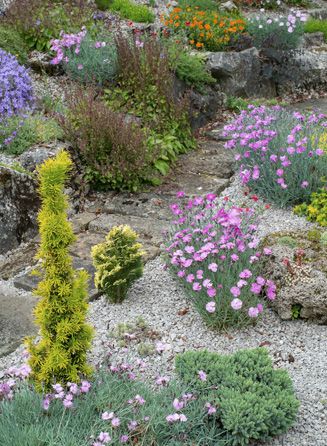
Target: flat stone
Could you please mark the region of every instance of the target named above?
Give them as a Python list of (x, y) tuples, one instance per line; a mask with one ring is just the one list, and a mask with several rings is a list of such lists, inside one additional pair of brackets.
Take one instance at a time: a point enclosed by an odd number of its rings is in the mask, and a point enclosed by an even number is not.
[(11, 288), (6, 284), (0, 284), (0, 305), (1, 309), (0, 316), (0, 357), (9, 354), (17, 348), (25, 337), (36, 334), (37, 328), (33, 322), (33, 309), (37, 301), (33, 296), (29, 297), (20, 293), (15, 288)]
[(3, 257), (0, 261), (0, 279), (7, 280), (12, 277), (13, 277), (24, 270), (29, 266), (33, 265), (37, 263), (35, 257), (38, 245), (37, 241), (33, 239), (28, 245), (23, 245), (14, 251), (11, 252), (10, 255)]
[[(90, 277), (88, 284), (88, 293), (89, 301), (95, 300), (101, 293), (95, 288), (94, 283), (94, 276), (95, 270), (92, 264), (91, 259), (84, 259), (76, 257), (73, 257), (73, 266), (75, 270), (79, 270), (84, 269), (89, 273)], [(29, 271), (24, 274), (15, 278), (13, 282), (15, 287), (21, 289), (28, 291), (34, 291), (41, 279), (39, 276), (31, 274), (31, 271)]]
[(89, 212), (82, 212), (84, 213), (75, 214), (71, 220), (71, 222), (73, 226), (73, 230), (75, 234), (77, 234), (86, 230), (87, 230), (90, 222), (97, 218), (97, 215), (93, 213)]

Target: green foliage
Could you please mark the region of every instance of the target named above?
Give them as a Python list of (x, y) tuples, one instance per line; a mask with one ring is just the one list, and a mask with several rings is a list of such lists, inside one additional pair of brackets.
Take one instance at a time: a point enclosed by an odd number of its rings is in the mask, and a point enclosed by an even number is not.
[[(63, 64), (65, 72), (73, 79), (85, 83), (94, 83), (101, 86), (113, 81), (117, 73), (117, 58), (115, 45), (110, 36), (106, 36), (98, 35), (95, 39), (87, 35), (82, 41), (77, 55), (75, 51), (76, 47), (75, 46), (70, 48), (65, 51), (65, 56), (68, 57), (69, 61)], [(96, 42), (104, 42), (105, 46), (96, 47)]]
[(0, 48), (16, 56), (18, 60), (21, 64), (25, 64), (28, 59), (28, 48), (24, 40), (18, 32), (14, 28), (7, 26), (9, 25), (0, 24)]
[(251, 99), (229, 96), (227, 99), (227, 108), (233, 111), (240, 112), (240, 111), (248, 109), (248, 105), (253, 105), (257, 107), (261, 105), (269, 106), (273, 106), (278, 105), (282, 106), (286, 105), (286, 103), (278, 101), (278, 100), (274, 98), (270, 99), (263, 98)]
[(69, 246), (74, 242), (75, 238), (71, 225), (68, 221), (66, 213), (68, 203), (63, 191), (66, 178), (72, 163), (67, 153), (62, 151), (54, 159), (50, 159), (43, 163), (39, 169), (40, 191), (42, 206), (38, 216), (41, 241), (37, 257), (41, 260), (44, 271), (44, 276), (34, 293), (41, 298), (35, 308), (35, 320), (40, 328), (41, 340), (37, 343), (32, 338), (28, 342), (30, 356), (29, 363), (32, 369), (31, 378), (35, 385), (37, 390), (44, 391), (49, 390), (54, 382), (60, 383), (64, 385), (68, 382), (79, 382), (82, 376), (90, 376), (91, 368), (86, 362), (86, 354), (91, 345), (92, 333), (92, 327), (85, 323), (88, 306), (87, 301), (87, 284), (88, 274), (83, 270), (75, 273), (72, 267), (72, 260), (68, 253)]
[[(176, 358), (176, 368), (182, 381), (192, 386), (195, 391), (207, 391), (209, 401), (213, 401), (218, 408), (216, 416), (217, 424), (221, 423), (226, 435), (226, 445), (235, 446), (245, 446), (256, 440), (264, 441), (285, 432), (294, 424), (299, 404), (295, 397), (291, 381), (286, 370), (274, 370), (267, 351), (261, 348), (251, 350), (244, 350), (228, 356), (220, 355), (206, 351), (183, 353)], [(199, 380), (199, 371), (204, 371), (206, 375), (206, 381)]]
[(131, 20), (135, 22), (148, 23), (153, 23), (155, 18), (154, 14), (146, 5), (142, 5), (138, 4), (131, 0), (96, 0), (96, 3), (99, 8), (103, 10), (110, 9), (111, 11), (119, 13), (122, 18)]
[(93, 9), (86, 0), (14, 0), (10, 5), (6, 13), (6, 21), (19, 32), (30, 49), (35, 49), (39, 51), (46, 51), (50, 49), (50, 43), (51, 39), (58, 38), (61, 31), (73, 33), (80, 31), (83, 25), (90, 29), (93, 24)]
[(325, 231), (321, 234), (321, 238), (320, 241), (322, 244), (327, 246), (327, 231)]
[(196, 8), (196, 7), (201, 10), (204, 11), (218, 11), (218, 2), (215, 0), (178, 0), (178, 7), (185, 9), (189, 7)]
[(295, 248), (297, 246), (297, 242), (293, 237), (289, 236), (284, 236), (279, 238), (278, 237), (277, 243), (280, 245), (287, 246), (291, 248)]
[(20, 117), (15, 117), (8, 120), (2, 129), (0, 125), (1, 139), (6, 137), (16, 131), (17, 133), (15, 137), (9, 145), (3, 145), (1, 150), (9, 154), (19, 155), (36, 144), (45, 143), (61, 139), (64, 134), (54, 119), (45, 117), (40, 114), (34, 114), (36, 115), (31, 115), (22, 121)]
[(145, 357), (153, 355), (156, 351), (154, 345), (147, 342), (142, 342), (138, 344), (137, 351), (140, 356)]
[(306, 216), (308, 220), (314, 222), (318, 223), (321, 227), (327, 227), (327, 188), (325, 187), (316, 192), (312, 192), (310, 202), (307, 204), (305, 203), (295, 206), (294, 213), (301, 216)]
[(293, 305), (292, 306), (292, 319), (299, 319), (300, 317), (302, 306), (301, 304), (295, 304)]
[(304, 29), (305, 32), (308, 33), (322, 32), (324, 34), (324, 38), (327, 43), (327, 20), (322, 20), (310, 18), (305, 24)]
[(206, 67), (205, 61), (201, 53), (197, 53), (191, 54), (188, 50), (177, 44), (169, 43), (168, 47), (169, 61), (171, 69), (175, 72), (176, 76), (188, 86), (194, 87), (197, 91), (203, 92), (206, 85), (214, 84), (216, 81), (211, 75), (209, 71)]
[(127, 225), (121, 225), (112, 229), (108, 234), (105, 242), (97, 245), (92, 248), (92, 256), (94, 265), (96, 269), (95, 278), (95, 286), (99, 289), (103, 291), (111, 302), (118, 303), (122, 302), (126, 297), (128, 290), (134, 281), (142, 276), (143, 272), (143, 264), (142, 257), (144, 253), (141, 251), (142, 245), (137, 242), (138, 235)]
[(8, 168), (27, 175), (32, 176), (32, 174), (31, 172), (27, 170), (23, 167), (17, 162), (11, 163), (13, 164), (8, 164), (0, 162), (0, 166), (3, 167)]

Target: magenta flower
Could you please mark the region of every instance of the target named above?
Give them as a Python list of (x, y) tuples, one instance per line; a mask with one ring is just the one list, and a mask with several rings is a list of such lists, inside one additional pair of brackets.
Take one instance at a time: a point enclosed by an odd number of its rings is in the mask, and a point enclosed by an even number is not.
[(199, 284), (201, 283), (195, 282), (194, 281), (192, 288), (193, 290), (197, 292), (201, 290), (202, 288), (203, 287)]
[(188, 283), (192, 283), (194, 280), (195, 279), (194, 274), (189, 274), (186, 276), (186, 280)]
[(128, 425), (128, 430), (132, 432), (133, 431), (137, 428), (138, 424), (137, 421), (133, 420), (129, 422)]
[(208, 265), (208, 269), (213, 272), (217, 272), (218, 268), (218, 265), (215, 263), (211, 263)]
[(182, 198), (185, 197), (185, 192), (183, 191), (179, 191), (176, 193), (176, 197), (178, 198)]
[(272, 250), (269, 248), (264, 248), (263, 251), (265, 255), (271, 255), (272, 254)]
[(251, 292), (255, 294), (260, 294), (262, 289), (262, 286), (257, 283), (252, 283), (251, 286)]
[(173, 406), (176, 411), (181, 410), (184, 406), (184, 402), (180, 401), (179, 399), (175, 398), (173, 402)]
[[(208, 288), (207, 289), (207, 293), (208, 297), (212, 298), (216, 296), (217, 292), (215, 288), (211, 287), (210, 287)], [(211, 311), (213, 312), (216, 310)]]
[(137, 403), (137, 404), (142, 405), (146, 404), (144, 403), (146, 402), (144, 398), (139, 395), (136, 395), (134, 399)]
[(235, 286), (231, 288), (230, 291), (233, 296), (236, 297), (240, 296), (241, 292), (241, 291), (237, 286), (236, 288)]
[(213, 286), (213, 285), (210, 279), (206, 279), (203, 281), (203, 285), (205, 288), (209, 288)]
[(301, 184), (301, 188), (305, 188), (308, 187), (309, 183), (308, 181), (303, 181)]
[(120, 443), (127, 443), (129, 440), (129, 436), (125, 434), (126, 435), (122, 435), (120, 438)]
[(261, 313), (263, 312), (263, 306), (260, 302), (257, 306), (258, 312)]
[(207, 410), (208, 415), (214, 415), (212, 414), (216, 413), (216, 408), (208, 402), (208, 403), (205, 404), (205, 406)]
[(210, 313), (214, 313), (215, 311), (215, 305), (216, 305), (214, 301), (211, 301), (207, 303), (205, 309), (206, 307), (206, 311)]
[(231, 306), (234, 310), (238, 310), (242, 308), (243, 303), (240, 299), (236, 298), (231, 301)]
[(107, 432), (100, 432), (99, 437), (98, 435), (98, 439), (101, 443), (105, 444), (110, 442), (111, 440), (111, 438)]
[(115, 427), (119, 427), (120, 425), (120, 419), (118, 417), (114, 417), (111, 421), (112, 426)]
[(252, 276), (252, 272), (250, 270), (246, 269), (242, 271), (239, 275), (240, 278), (242, 279), (246, 279), (251, 277)]
[(91, 387), (91, 386), (90, 382), (86, 381), (87, 380), (82, 380), (80, 390), (81, 393), (88, 393)]

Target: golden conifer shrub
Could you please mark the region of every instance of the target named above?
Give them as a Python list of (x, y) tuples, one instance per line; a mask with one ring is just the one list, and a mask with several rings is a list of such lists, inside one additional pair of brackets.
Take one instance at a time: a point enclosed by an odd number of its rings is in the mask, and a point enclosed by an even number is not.
[(143, 275), (143, 262), (142, 257), (144, 254), (141, 244), (137, 242), (138, 235), (127, 225), (120, 225), (112, 229), (106, 237), (105, 242), (94, 246), (92, 252), (93, 263), (96, 269), (95, 280), (95, 286), (104, 292), (110, 301), (115, 303), (122, 302), (126, 297), (127, 292), (132, 283)]
[(28, 345), (30, 356), (29, 363), (32, 369), (31, 378), (37, 389), (45, 391), (51, 389), (51, 384), (58, 383), (64, 385), (68, 382), (78, 383), (82, 377), (89, 377), (93, 369), (87, 364), (86, 357), (87, 351), (90, 347), (93, 333), (92, 327), (86, 323), (87, 303), (87, 285), (88, 275), (84, 270), (75, 272), (72, 266), (72, 260), (68, 252), (69, 247), (75, 240), (72, 227), (67, 218), (68, 201), (64, 193), (64, 185), (72, 165), (69, 155), (65, 151), (61, 151), (55, 158), (46, 161), (39, 167), (39, 191), (42, 203), (38, 217), (41, 242), (37, 256), (41, 261), (43, 273), (43, 278), (35, 291), (35, 295), (41, 297), (35, 309), (35, 322), (40, 328), (41, 339), (37, 344), (33, 338), (28, 339)]

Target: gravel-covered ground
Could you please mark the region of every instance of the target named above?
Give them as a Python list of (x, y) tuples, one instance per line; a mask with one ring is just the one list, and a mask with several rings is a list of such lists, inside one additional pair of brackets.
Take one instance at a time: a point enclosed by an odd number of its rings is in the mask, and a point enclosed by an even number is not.
[[(298, 421), (295, 427), (284, 436), (270, 443), (269, 446), (327, 446), (327, 327), (317, 325), (302, 321), (283, 321), (271, 310), (266, 311), (262, 320), (254, 327), (222, 333), (211, 331), (204, 324), (200, 316), (192, 307), (182, 287), (164, 267), (162, 259), (158, 258), (146, 264), (143, 277), (134, 284), (127, 299), (120, 305), (109, 304), (104, 297), (90, 304), (89, 320), (95, 328), (95, 337), (90, 359), (95, 364), (101, 363), (109, 353), (113, 353), (113, 361), (133, 361), (140, 357), (137, 352), (140, 341), (155, 347), (159, 341), (168, 349), (160, 354), (156, 352), (143, 358), (146, 364), (144, 376), (151, 381), (158, 375), (173, 375), (174, 357), (185, 350), (206, 348), (219, 353), (231, 353), (243, 348), (266, 346), (271, 354), (276, 367), (286, 368), (292, 377), (301, 405)], [(263, 211), (260, 221), (260, 237), (277, 230), (306, 229), (311, 225), (302, 218), (298, 218), (288, 211), (272, 208)], [(148, 328), (141, 336), (127, 341), (128, 351), (119, 346), (119, 341), (111, 336), (118, 323), (134, 323), (139, 315), (146, 321)], [(235, 180), (223, 194), (237, 201), (249, 201), (262, 209), (262, 204), (246, 198)], [(0, 359), (0, 370), (21, 361), (22, 347), (8, 356)], [(26, 292), (26, 298), (31, 296)]]

